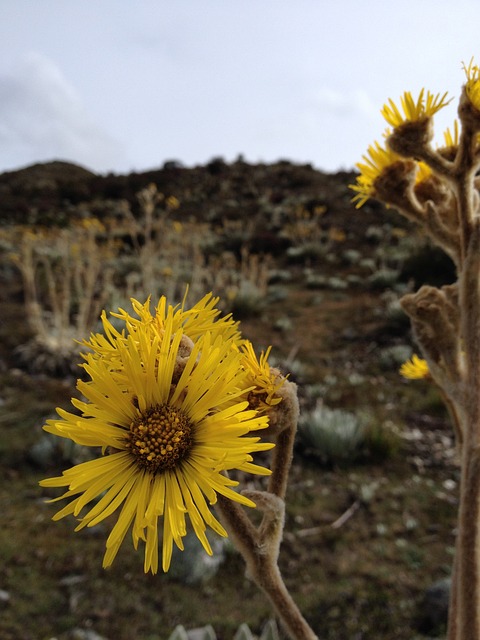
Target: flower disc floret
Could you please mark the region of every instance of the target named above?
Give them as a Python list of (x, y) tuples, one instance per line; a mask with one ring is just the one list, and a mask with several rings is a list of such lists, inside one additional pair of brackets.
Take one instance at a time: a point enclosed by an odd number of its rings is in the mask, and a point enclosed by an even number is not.
[(442, 95), (438, 94), (434, 95), (428, 91), (425, 97), (425, 90), (422, 89), (417, 100), (413, 99), (411, 92), (404, 92), (400, 99), (401, 105), (400, 110), (391, 98), (383, 107), (381, 112), (387, 123), (396, 128), (408, 122), (416, 122), (431, 117), (451, 101), (446, 99), (448, 92), (446, 92)]
[(193, 444), (192, 424), (183, 412), (166, 404), (162, 404), (151, 408), (137, 417), (131, 423), (129, 432), (126, 437), (126, 448), (133, 454), (138, 464), (154, 474), (170, 469), (174, 469), (189, 453)]

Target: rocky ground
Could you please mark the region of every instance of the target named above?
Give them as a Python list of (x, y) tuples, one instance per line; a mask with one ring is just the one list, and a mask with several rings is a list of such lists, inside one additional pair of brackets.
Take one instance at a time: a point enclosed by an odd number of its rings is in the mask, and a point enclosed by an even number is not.
[(331, 175), (286, 162), (270, 165), (226, 164), (219, 158), (205, 166), (188, 169), (172, 161), (157, 171), (126, 176), (101, 176), (67, 163), (50, 163), (0, 175), (0, 222), (2, 229), (0, 263), (0, 508), (3, 516), (0, 531), (0, 638), (7, 640), (28, 640), (90, 638), (164, 640), (179, 623), (190, 629), (212, 623), (220, 640), (230, 640), (243, 621), (257, 634), (271, 614), (267, 602), (244, 575), (241, 559), (230, 546), (219, 546), (218, 565), (206, 567), (195, 549), (177, 559), (177, 569), (168, 575), (144, 576), (140, 557), (126, 544), (111, 571), (101, 569), (106, 526), (73, 534), (73, 521), (51, 522), (54, 506), (46, 504), (37, 480), (59, 472), (79, 453), (62, 449), (43, 438), (40, 426), (58, 404), (67, 407), (74, 390), (74, 376), (33, 369), (19, 354), (32, 337), (25, 313), (22, 278), (9, 259), (11, 225), (68, 227), (76, 218), (105, 217), (123, 200), (138, 214), (135, 194), (152, 181), (165, 196), (175, 196), (181, 205), (171, 218), (207, 226), (216, 246), (237, 255), (272, 256), (265, 295), (237, 307), (243, 333), (260, 348), (273, 344), (272, 359), (297, 382), (305, 422), (319, 403), (333, 410), (343, 410), (364, 421), (363, 438), (354, 448), (348, 441), (332, 452), (299, 433), (288, 496), (286, 527), (280, 562), (287, 584), (319, 638), (341, 640), (395, 640), (442, 635), (444, 593), (453, 555), (458, 476), (451, 426), (437, 390), (427, 381), (404, 381), (397, 368), (415, 347), (407, 321), (397, 306), (401, 294), (426, 282), (437, 284), (453, 280), (452, 266), (396, 214), (372, 202), (359, 211), (352, 208), (349, 186), (355, 175), (346, 173)]

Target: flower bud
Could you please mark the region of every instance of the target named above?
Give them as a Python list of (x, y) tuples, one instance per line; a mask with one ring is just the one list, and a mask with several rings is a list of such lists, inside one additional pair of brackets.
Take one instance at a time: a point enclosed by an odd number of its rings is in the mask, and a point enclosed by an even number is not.
[(431, 117), (426, 117), (413, 121), (408, 121), (397, 127), (394, 130), (386, 140), (390, 148), (401, 156), (409, 158), (417, 158), (421, 150), (427, 147), (433, 138), (433, 121)]

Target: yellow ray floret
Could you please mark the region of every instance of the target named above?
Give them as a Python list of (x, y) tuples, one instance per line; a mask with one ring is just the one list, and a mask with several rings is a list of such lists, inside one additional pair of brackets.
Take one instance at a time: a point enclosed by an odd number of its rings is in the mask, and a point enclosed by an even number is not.
[(97, 357), (118, 359), (117, 343), (126, 340), (125, 331), (135, 339), (138, 332), (153, 338), (163, 333), (167, 317), (171, 316), (172, 328), (173, 332), (180, 330), (193, 342), (206, 332), (222, 336), (224, 340), (233, 340), (240, 343), (241, 338), (237, 323), (232, 319), (231, 315), (220, 317), (221, 311), (215, 306), (220, 300), (209, 293), (190, 308), (185, 308), (185, 299), (181, 305), (173, 306), (167, 303), (166, 297), (162, 295), (152, 314), (150, 297), (144, 304), (132, 298), (133, 315), (122, 308), (110, 314), (124, 324), (125, 329), (121, 332), (116, 329), (113, 322), (109, 321), (105, 312), (102, 313), (102, 319), (104, 334), (93, 334), (88, 341), (83, 342)]
[(450, 131), (450, 128), (447, 128), (444, 133), (445, 147), (457, 147), (459, 143), (459, 135), (458, 120), (455, 118), (453, 126), (453, 132)]
[(429, 370), (427, 362), (423, 359), (414, 354), (412, 358), (403, 363), (400, 369), (400, 374), (404, 377), (408, 379), (421, 379), (429, 377)]
[(432, 171), (430, 167), (423, 161), (419, 161), (417, 164), (417, 171), (415, 176), (415, 180), (416, 184), (423, 182), (432, 176)]
[(464, 63), (463, 66), (467, 79), (465, 86), (465, 90), (468, 97), (473, 106), (480, 111), (480, 68), (474, 64), (473, 58), (472, 58), (467, 68)]
[(356, 202), (356, 207), (360, 208), (367, 200), (375, 195), (375, 182), (385, 169), (401, 159), (399, 155), (394, 152), (387, 147), (383, 147), (377, 141), (368, 147), (367, 154), (362, 156), (363, 162), (357, 163), (356, 166), (361, 173), (357, 178), (356, 184), (349, 187), (357, 193), (351, 201)]
[(401, 111), (391, 98), (383, 107), (381, 112), (386, 121), (395, 128), (400, 126), (408, 122), (415, 122), (432, 116), (442, 108), (448, 104), (451, 100), (446, 100), (447, 92), (442, 95), (438, 94), (434, 95), (428, 91), (425, 98), (425, 90), (422, 89), (417, 100), (413, 99), (411, 92), (404, 92), (400, 99), (401, 105)]
[[(224, 537), (227, 533), (210, 511), (219, 494), (249, 507), (255, 504), (233, 489), (238, 484), (223, 473), (234, 469), (268, 476), (269, 470), (253, 462), (253, 453), (270, 449), (273, 445), (252, 434), (268, 426), (268, 418), (250, 407), (244, 397), (253, 382), (244, 365), (244, 357), (235, 344), (233, 326), (214, 323), (208, 299), (191, 315), (182, 309), (182, 314), (163, 303), (160, 309), (161, 331), (141, 304), (137, 308), (141, 319), (130, 323), (130, 316), (121, 316), (128, 328), (118, 331), (104, 318), (107, 348), (96, 335), (88, 344), (92, 349), (83, 366), (89, 377), (89, 381), (79, 381), (77, 386), (84, 399), (71, 401), (80, 414), (58, 409), (59, 419), (49, 420), (44, 430), (83, 445), (99, 447), (107, 454), (68, 469), (61, 476), (43, 480), (41, 486), (66, 488), (66, 492), (54, 500), (69, 499), (68, 504), (55, 515), (54, 520), (71, 514), (80, 519), (77, 529), (94, 526), (116, 512), (118, 518), (107, 539), (104, 566), (111, 565), (129, 529), (135, 549), (141, 541), (145, 546), (144, 570), (156, 573), (159, 565), (159, 544), (162, 549), (162, 568), (168, 571), (174, 543), (182, 550), (188, 520), (207, 553), (212, 553), (206, 534), (208, 527)], [(203, 326), (211, 329), (192, 340), (183, 333), (183, 325), (192, 328)]]

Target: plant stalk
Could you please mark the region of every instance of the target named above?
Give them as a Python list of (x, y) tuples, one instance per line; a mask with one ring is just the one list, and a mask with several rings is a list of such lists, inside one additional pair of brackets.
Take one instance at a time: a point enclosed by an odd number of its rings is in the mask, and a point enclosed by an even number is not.
[(318, 640), (318, 638), (306, 621), (286, 587), (277, 564), (278, 550), (276, 541), (280, 542), (283, 529), (283, 516), (280, 524), (277, 519), (277, 525), (274, 532), (270, 531), (268, 536), (271, 540), (265, 540), (259, 533), (262, 527), (256, 529), (240, 505), (218, 494), (216, 506), (221, 520), (245, 560), (248, 575), (267, 596), (291, 640)]
[(480, 266), (480, 220), (474, 205), (473, 174), (470, 170), (459, 174), (457, 196), (458, 200), (459, 222), (462, 232), (462, 267), (459, 275), (461, 326), (466, 368), (466, 383), (464, 393), (464, 424), (461, 428), (465, 439), (461, 444), (461, 477), (457, 540), (450, 601), (448, 640), (480, 640), (480, 293), (479, 288)]

